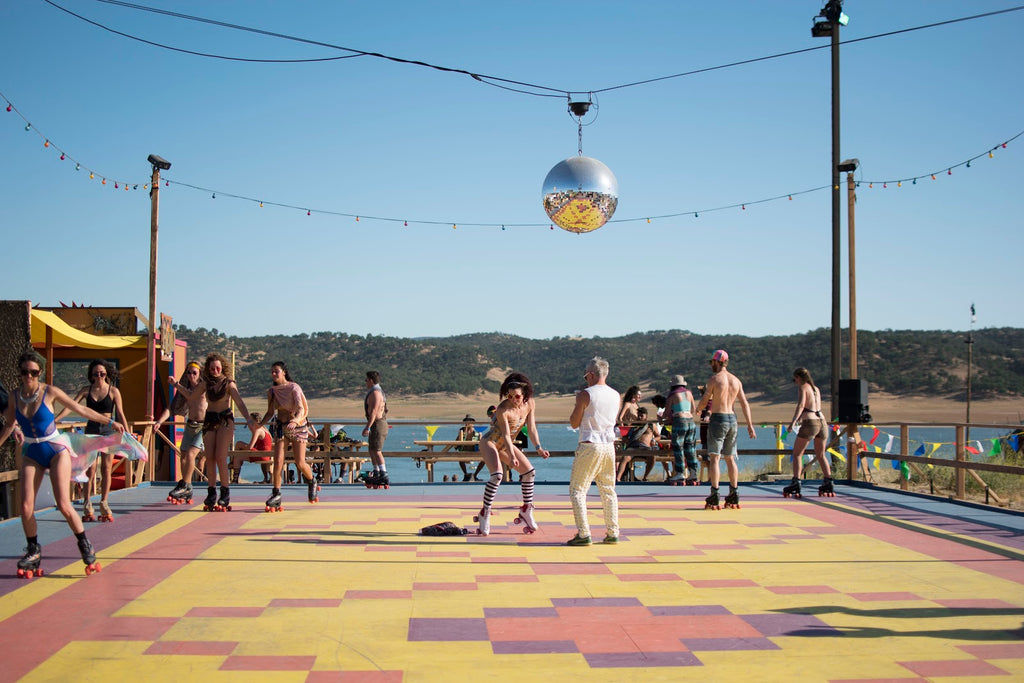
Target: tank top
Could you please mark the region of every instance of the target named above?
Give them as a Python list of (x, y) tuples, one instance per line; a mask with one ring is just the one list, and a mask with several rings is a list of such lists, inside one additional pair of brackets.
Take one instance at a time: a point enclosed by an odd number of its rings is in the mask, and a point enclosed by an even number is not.
[[(86, 406), (104, 415), (111, 414), (111, 420), (115, 418), (114, 414), (115, 406), (112, 394), (112, 388), (108, 388), (107, 395), (102, 399), (97, 401), (92, 398), (91, 389), (86, 395)], [(112, 433), (113, 429), (108, 423), (101, 423), (89, 420), (86, 425), (85, 434), (107, 434)]]
[(683, 419), (681, 413), (692, 412), (695, 406), (688, 392), (685, 388), (681, 388), (671, 393), (667, 398), (668, 408), (672, 411), (673, 419), (678, 418)]
[(579, 442), (585, 442), (607, 444), (615, 443), (615, 426), (619, 405), (619, 394), (609, 386), (602, 384), (595, 384), (583, 390), (589, 394), (590, 402), (584, 412), (579, 429)]

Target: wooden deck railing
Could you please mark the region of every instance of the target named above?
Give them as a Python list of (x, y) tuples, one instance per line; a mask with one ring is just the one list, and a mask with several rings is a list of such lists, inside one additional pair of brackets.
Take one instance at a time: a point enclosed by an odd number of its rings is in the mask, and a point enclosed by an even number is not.
[[(986, 500), (1002, 505), (1007, 502), (993, 490), (978, 472), (994, 472), (1019, 476), (1024, 475), (1024, 467), (989, 461), (968, 460), (967, 435), (969, 429), (987, 429), (1003, 431), (1007, 435), (1021, 431), (1021, 425), (966, 423), (898, 423), (886, 422), (875, 427), (899, 430), (899, 446), (891, 452), (880, 453), (869, 450), (862, 453), (866, 457), (903, 462), (922, 479), (928, 478), (921, 466), (952, 468), (954, 472), (952, 499), (966, 499), (966, 483), (969, 476), (984, 489)], [(330, 464), (347, 464), (352, 478), (352, 471), (367, 460), (351, 451), (365, 448), (365, 441), (332, 443), (324, 426), (340, 422), (361, 426), (362, 419), (346, 419), (336, 420), (309, 420), (323, 435), (311, 443), (307, 460), (324, 463), (326, 471), (331, 472)], [(155, 432), (151, 421), (130, 422), (130, 430), (139, 435), (152, 456), (145, 462), (122, 463), (126, 488), (154, 479), (158, 463), (154, 446), (163, 443), (174, 458), (179, 450), (165, 434)], [(954, 459), (938, 458), (910, 453), (910, 428), (945, 428), (954, 430)], [(433, 482), (433, 465), (438, 462), (470, 462), (480, 460), (479, 456), (466, 452), (433, 452), (432, 448), (424, 451), (387, 451), (384, 458), (409, 458), (427, 467), (428, 481)], [(5, 488), (6, 517), (14, 516), (19, 513), (21, 496), (18, 470), (0, 472), (0, 487)], [(789, 448), (781, 449), (739, 449), (739, 455), (776, 456), (780, 471), (788, 471)], [(848, 482), (857, 478), (857, 442), (852, 441), (847, 444), (845, 475)], [(635, 450), (627, 453), (638, 458), (652, 455), (665, 467), (672, 459), (668, 451)], [(462, 425), (459, 421), (400, 421), (403, 426), (422, 426)], [(777, 440), (781, 439), (784, 423), (775, 423), (768, 426), (774, 429)], [(552, 451), (552, 457), (572, 457), (573, 451)], [(837, 479), (841, 479), (841, 469), (833, 457), (834, 472)], [(900, 477), (900, 489), (909, 490), (909, 483), (905, 477)], [(83, 424), (62, 422), (61, 428), (72, 428)], [(232, 455), (250, 454), (243, 451), (232, 451)], [(442, 447), (446, 442), (437, 442)]]

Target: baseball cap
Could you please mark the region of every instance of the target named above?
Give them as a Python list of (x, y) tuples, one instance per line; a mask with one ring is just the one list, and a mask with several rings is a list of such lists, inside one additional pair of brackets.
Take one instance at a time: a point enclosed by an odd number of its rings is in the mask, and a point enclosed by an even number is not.
[(729, 355), (725, 350), (719, 349), (714, 352), (711, 358), (711, 360), (722, 362), (727, 362), (729, 359)]

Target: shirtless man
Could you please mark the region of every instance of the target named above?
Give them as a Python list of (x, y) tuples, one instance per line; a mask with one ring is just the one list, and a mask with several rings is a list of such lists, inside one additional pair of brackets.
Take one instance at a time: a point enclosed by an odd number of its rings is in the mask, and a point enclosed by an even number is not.
[(176, 381), (171, 376), (168, 381), (176, 390), (170, 408), (165, 409), (153, 428), (158, 432), (167, 419), (173, 415), (186, 417), (186, 424), (180, 445), (180, 478), (175, 487), (168, 496), (167, 500), (175, 504), (186, 504), (192, 501), (192, 477), (197, 457), (203, 449), (202, 425), (205, 418), (207, 403), (205, 391), (199, 390), (201, 369), (198, 362), (192, 361), (187, 364), (181, 380)]
[(388, 431), (386, 399), (380, 384), (380, 374), (376, 371), (368, 371), (366, 375), (365, 384), (367, 392), (364, 402), (364, 408), (366, 419), (366, 425), (362, 431), (362, 435), (368, 439), (368, 450), (373, 468), (366, 480), (367, 487), (380, 488), (389, 488), (389, 480), (383, 455), (383, 447)]
[(699, 414), (709, 403), (713, 406), (709, 424), (707, 449), (710, 460), (711, 495), (706, 499), (706, 509), (719, 509), (719, 458), (725, 455), (731, 491), (725, 499), (725, 508), (739, 508), (738, 491), (738, 468), (736, 460), (737, 420), (732, 406), (738, 399), (746, 420), (749, 437), (753, 440), (756, 435), (749, 406), (743, 390), (741, 381), (727, 370), (729, 356), (725, 350), (716, 350), (709, 361), (714, 375), (707, 382), (705, 391), (696, 409)]

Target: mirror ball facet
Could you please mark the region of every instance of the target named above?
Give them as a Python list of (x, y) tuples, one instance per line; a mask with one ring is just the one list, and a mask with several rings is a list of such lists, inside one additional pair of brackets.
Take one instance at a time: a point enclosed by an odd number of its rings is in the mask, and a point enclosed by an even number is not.
[(554, 223), (565, 230), (576, 233), (590, 232), (599, 228), (612, 218), (617, 206), (618, 196), (618, 185), (615, 176), (605, 164), (591, 157), (577, 156), (560, 161), (548, 172), (543, 185), (543, 204), (545, 212)]

